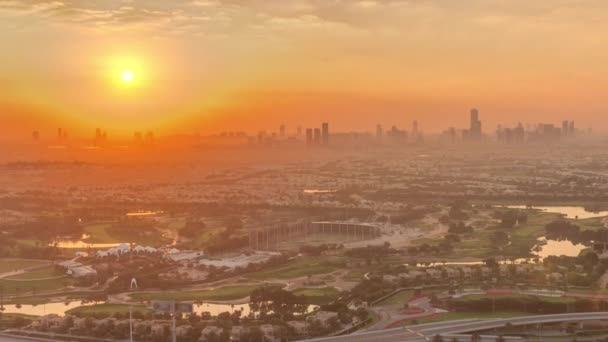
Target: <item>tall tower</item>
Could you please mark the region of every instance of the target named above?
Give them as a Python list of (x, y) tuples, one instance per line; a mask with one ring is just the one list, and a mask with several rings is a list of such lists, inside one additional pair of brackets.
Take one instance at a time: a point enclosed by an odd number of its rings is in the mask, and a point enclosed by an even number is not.
[(323, 122), (325, 123), (322, 123), (322, 143), (324, 146), (328, 146), (329, 144), (329, 126), (327, 122)]
[(307, 146), (311, 146), (313, 143), (313, 129), (311, 128), (306, 128), (306, 144)]
[(481, 139), (482, 131), (482, 127), (481, 122), (479, 119), (479, 113), (478, 109), (474, 108), (470, 110), (470, 128), (469, 132), (471, 140), (477, 140)]
[(319, 128), (314, 128), (314, 141), (313, 139), (314, 145), (318, 145), (317, 146), (321, 144), (321, 129)]
[(575, 134), (575, 125), (574, 121), (570, 121), (569, 126), (569, 134), (570, 136), (574, 136)]
[(286, 128), (285, 125), (280, 125), (280, 137), (283, 137), (281, 138), (285, 137), (286, 132)]
[(376, 127), (376, 139), (379, 141), (381, 141), (383, 137), (383, 129), (381, 125), (379, 123)]

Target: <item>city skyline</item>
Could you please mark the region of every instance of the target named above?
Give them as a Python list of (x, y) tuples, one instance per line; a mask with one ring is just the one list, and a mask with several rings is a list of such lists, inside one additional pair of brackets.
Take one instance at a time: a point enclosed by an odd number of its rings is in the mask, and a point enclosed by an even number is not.
[(197, 1), (13, 1), (0, 1), (0, 41), (8, 52), (0, 57), (0, 110), (2, 137), (13, 138), (62, 126), (76, 136), (102, 125), (119, 136), (129, 136), (137, 129), (191, 134), (196, 131), (206, 134), (228, 128), (254, 131), (281, 124), (309, 126), (324, 119), (345, 130), (361, 130), (381, 122), (403, 126), (418, 119), (428, 132), (439, 132), (449, 126), (465, 126), (461, 113), (474, 106), (484, 110), (486, 126), (513, 125), (520, 121), (556, 122), (567, 116), (599, 132), (608, 130), (602, 119), (608, 108), (602, 99), (605, 80), (603, 61), (608, 52), (601, 41), (606, 29), (606, 3), (586, 0), (583, 6), (564, 0), (548, 3), (473, 1), (459, 5), (438, 1), (338, 1), (330, 3), (310, 0), (293, 0), (285, 2)]

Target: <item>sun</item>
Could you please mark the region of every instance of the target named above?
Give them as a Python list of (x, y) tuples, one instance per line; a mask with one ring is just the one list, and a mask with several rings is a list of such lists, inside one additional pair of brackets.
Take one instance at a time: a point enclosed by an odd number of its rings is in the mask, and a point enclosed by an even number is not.
[(123, 83), (127, 83), (127, 84), (131, 83), (135, 80), (135, 76), (132, 70), (123, 70), (121, 73), (121, 79)]

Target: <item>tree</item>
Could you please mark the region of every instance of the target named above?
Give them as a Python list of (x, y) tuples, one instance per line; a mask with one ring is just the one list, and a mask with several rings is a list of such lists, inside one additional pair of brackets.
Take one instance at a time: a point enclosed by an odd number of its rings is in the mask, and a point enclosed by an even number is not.
[(437, 334), (433, 336), (432, 341), (433, 342), (443, 342), (443, 337), (441, 335)]

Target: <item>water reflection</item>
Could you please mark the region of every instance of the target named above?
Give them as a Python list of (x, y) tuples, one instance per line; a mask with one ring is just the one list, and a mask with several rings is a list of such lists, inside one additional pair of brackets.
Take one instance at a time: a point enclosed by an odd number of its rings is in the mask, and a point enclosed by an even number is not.
[(3, 305), (4, 309), (3, 313), (15, 313), (39, 316), (51, 314), (64, 315), (66, 311), (82, 306), (89, 306), (102, 303), (98, 302), (92, 302), (84, 303), (79, 301), (70, 302), (50, 303), (34, 305), (28, 305), (24, 304), (18, 305), (10, 304), (12, 305)]
[(143, 211), (139, 211), (129, 212), (125, 215), (128, 216), (133, 217), (144, 216), (150, 216), (159, 215), (165, 213), (162, 211), (145, 211), (141, 210)]
[(608, 216), (608, 211), (601, 211), (595, 212), (587, 211), (584, 207), (570, 206), (536, 206), (530, 207), (523, 205), (508, 205), (507, 208), (516, 209), (534, 209), (539, 210), (544, 212), (557, 213), (564, 215), (566, 218), (575, 219), (575, 218), (582, 219), (595, 218), (600, 217), (604, 217)]
[(53, 246), (57, 246), (58, 248), (75, 249), (84, 249), (89, 248), (96, 249), (109, 248), (116, 247), (124, 243), (131, 244), (127, 242), (107, 243), (91, 243), (86, 241), (91, 237), (89, 234), (83, 234), (79, 240), (61, 240), (55, 241), (49, 245)]
[[(49, 303), (34, 305), (3, 305), (4, 309), (3, 313), (17, 313), (37, 316), (41, 316), (50, 314), (63, 315), (68, 311), (75, 308), (83, 306), (90, 306), (100, 304), (104, 304), (107, 302), (87, 302), (76, 301), (72, 302)], [(196, 303), (193, 307), (194, 311), (198, 314), (205, 312), (209, 312), (212, 316), (216, 316), (224, 312), (232, 313), (239, 310), (243, 316), (249, 315), (251, 311), (249, 304), (229, 304), (207, 303)], [(319, 307), (311, 304), (308, 308), (308, 312), (313, 311)]]
[(319, 189), (306, 189), (302, 191), (307, 194), (319, 194), (332, 193), (336, 193), (337, 191), (337, 190)]
[(581, 251), (587, 247), (582, 244), (575, 244), (570, 241), (566, 240), (561, 241), (553, 240), (547, 240), (546, 237), (539, 238), (538, 251), (536, 255), (543, 259), (550, 256), (564, 256), (575, 257), (579, 255)]
[[(530, 253), (536, 256), (532, 258), (520, 258), (513, 260), (496, 260), (500, 264), (513, 264), (534, 263), (538, 257), (541, 261), (550, 256), (561, 256), (576, 257), (587, 247), (582, 244), (575, 244), (567, 240), (560, 241), (556, 240), (549, 240), (544, 237), (540, 237), (537, 244), (531, 249)], [(415, 266), (424, 268), (425, 267), (452, 266), (465, 266), (484, 265), (485, 261), (458, 261), (454, 262), (441, 262), (419, 263)]]

